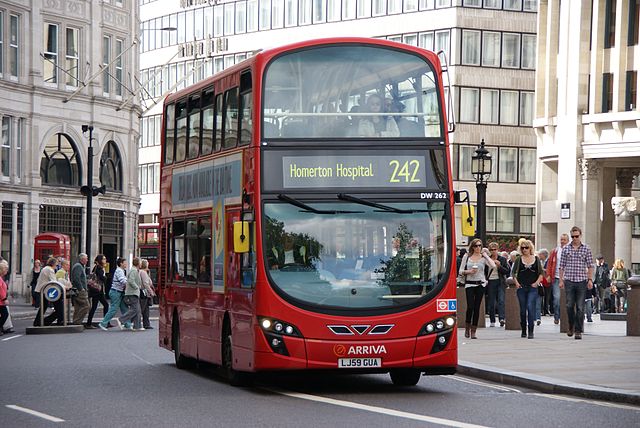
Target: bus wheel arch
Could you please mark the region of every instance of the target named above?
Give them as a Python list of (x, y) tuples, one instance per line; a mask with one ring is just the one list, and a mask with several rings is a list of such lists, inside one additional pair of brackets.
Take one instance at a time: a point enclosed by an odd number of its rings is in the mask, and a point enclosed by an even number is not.
[(222, 362), (221, 367), (223, 377), (227, 379), (230, 384), (234, 386), (245, 386), (251, 384), (252, 377), (249, 373), (233, 370), (233, 361), (232, 336), (230, 316), (227, 311), (224, 316), (221, 339), (221, 358)]

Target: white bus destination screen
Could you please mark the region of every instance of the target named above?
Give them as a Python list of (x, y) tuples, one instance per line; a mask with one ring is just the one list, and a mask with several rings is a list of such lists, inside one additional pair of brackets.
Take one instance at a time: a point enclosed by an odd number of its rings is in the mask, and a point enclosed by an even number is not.
[(280, 191), (284, 190), (361, 188), (376, 189), (400, 188), (407, 189), (442, 189), (445, 184), (437, 182), (438, 172), (433, 171), (434, 163), (429, 151), (399, 151), (392, 153), (365, 151), (354, 153), (346, 151), (322, 151), (297, 155), (290, 152), (266, 151), (264, 155), (264, 190)]

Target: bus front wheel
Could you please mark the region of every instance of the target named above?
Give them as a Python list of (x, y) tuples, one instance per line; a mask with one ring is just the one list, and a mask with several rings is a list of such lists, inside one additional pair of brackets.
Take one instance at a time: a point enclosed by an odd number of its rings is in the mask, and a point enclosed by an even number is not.
[(399, 386), (415, 386), (419, 381), (421, 375), (421, 371), (414, 369), (394, 369), (390, 371), (390, 376), (392, 381), (394, 385)]

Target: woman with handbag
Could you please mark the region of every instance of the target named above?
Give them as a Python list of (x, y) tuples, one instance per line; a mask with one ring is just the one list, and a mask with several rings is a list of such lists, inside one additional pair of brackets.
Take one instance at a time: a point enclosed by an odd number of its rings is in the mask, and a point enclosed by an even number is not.
[(106, 299), (104, 289), (106, 282), (105, 269), (107, 261), (106, 257), (100, 253), (94, 260), (94, 266), (92, 270), (92, 275), (88, 279), (89, 297), (91, 300), (91, 306), (85, 328), (90, 329), (96, 328), (92, 323), (93, 317), (97, 309), (98, 303), (101, 303), (103, 307), (103, 317), (106, 316), (109, 309), (109, 304)]
[(142, 284), (140, 295), (140, 301), (142, 317), (143, 328), (148, 329), (154, 329), (150, 324), (149, 315), (149, 307), (151, 306), (155, 293), (151, 279), (149, 274), (148, 263), (147, 259), (142, 259), (140, 263), (140, 276)]
[(626, 294), (625, 292), (627, 288), (627, 281), (629, 277), (627, 269), (625, 269), (624, 262), (622, 259), (616, 259), (613, 265), (613, 268), (610, 273), (611, 284), (616, 286), (617, 292), (613, 294), (616, 298), (611, 300), (614, 304), (614, 308), (613, 312), (624, 313), (624, 303)]
[[(534, 255), (534, 248), (533, 243), (529, 240), (520, 240), (520, 254), (516, 259), (513, 265), (511, 274), (516, 285), (520, 311), (521, 337), (530, 339), (534, 339), (534, 328), (536, 317), (536, 305), (539, 295), (538, 286), (540, 286), (542, 281), (544, 270), (540, 259)], [(528, 333), (527, 330), (527, 321), (528, 323)]]
[(476, 333), (480, 314), (480, 306), (485, 293), (485, 289), (487, 282), (485, 275), (485, 265), (492, 269), (496, 267), (495, 263), (490, 257), (487, 251), (482, 250), (482, 241), (479, 239), (473, 239), (470, 244), (468, 254), (464, 256), (459, 270), (459, 274), (464, 276), (465, 291), (467, 303), (467, 308), (465, 322), (465, 337), (473, 339), (477, 339)]

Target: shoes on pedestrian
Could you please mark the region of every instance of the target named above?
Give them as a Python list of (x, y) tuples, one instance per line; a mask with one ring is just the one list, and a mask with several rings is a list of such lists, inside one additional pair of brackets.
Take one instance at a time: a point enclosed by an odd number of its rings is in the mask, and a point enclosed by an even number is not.
[(84, 327), (86, 329), (96, 329), (96, 327), (91, 324), (85, 324)]
[(567, 332), (567, 336), (572, 337), (574, 334), (574, 330), (573, 328), (569, 328), (569, 330)]
[(100, 324), (99, 322), (98, 327), (101, 329), (105, 331), (107, 331), (107, 327), (105, 326), (101, 323)]
[(145, 326), (144, 328), (148, 330), (151, 329), (153, 329), (153, 327), (151, 326)]
[(504, 327), (505, 325), (505, 321), (503, 320), (501, 320), (499, 321), (500, 327)]
[(540, 326), (541, 324), (541, 320), (537, 320), (536, 323), (537, 326)]
[(581, 340), (582, 338), (582, 334), (578, 332), (576, 332), (575, 335), (575, 339), (577, 340)]
[(559, 324), (559, 320), (558, 319), (554, 319), (554, 324), (557, 324), (555, 325)]
[(534, 339), (534, 334), (533, 332), (529, 332), (527, 338), (530, 339)]
[(495, 327), (495, 322), (491, 322), (490, 325), (490, 327)]
[(593, 322), (593, 320), (592, 319), (588, 319), (587, 322)]
[(477, 339), (476, 333), (477, 329), (477, 327), (476, 326), (472, 326), (470, 330), (470, 338), (473, 339)]
[(12, 328), (8, 328), (10, 329), (6, 329), (2, 330), (2, 333), (6, 334), (10, 334), (15, 333), (14, 329)]
[(137, 329), (133, 328), (130, 330), (135, 331), (145, 331), (145, 328), (143, 327), (141, 327)]

